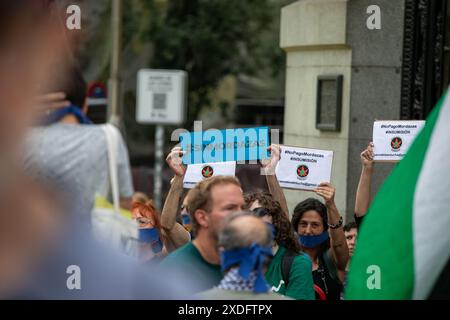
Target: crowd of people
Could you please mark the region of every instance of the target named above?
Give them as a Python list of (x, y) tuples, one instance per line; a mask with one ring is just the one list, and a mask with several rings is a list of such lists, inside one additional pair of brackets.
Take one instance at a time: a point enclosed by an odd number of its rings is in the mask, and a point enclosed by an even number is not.
[[(184, 227), (185, 232), (190, 231), (190, 236), (178, 242), (179, 246), (172, 246), (167, 257), (162, 260), (161, 265), (165, 272), (184, 273), (187, 278), (195, 279), (197, 296), (220, 298), (219, 293), (227, 290), (236, 291), (245, 291), (249, 298), (257, 298), (259, 293), (261, 298), (275, 298), (270, 292), (293, 299), (302, 300), (342, 300), (350, 259), (355, 249), (358, 226), (370, 205), (370, 187), (373, 164), (373, 146), (371, 143), (361, 154), (362, 172), (357, 194), (355, 209), (355, 220), (343, 225), (343, 218), (339, 212), (334, 201), (336, 189), (329, 183), (321, 183), (315, 191), (317, 198), (311, 197), (297, 204), (292, 212), (292, 218), (282, 191), (274, 175), (266, 175), (270, 192), (245, 193), (237, 177), (223, 176), (215, 176), (201, 181), (182, 198), (184, 192), (182, 183), (186, 168), (181, 162), (175, 162), (174, 158), (183, 156), (183, 151), (176, 146), (167, 157), (167, 163), (174, 173), (174, 178), (160, 218), (175, 220), (189, 221), (188, 225), (179, 222), (180, 228)], [(251, 226), (243, 225), (256, 218), (264, 222), (271, 235), (270, 246), (263, 233), (251, 241), (245, 238), (239, 238), (241, 230), (249, 230), (244, 234), (251, 239), (254, 230), (258, 230), (258, 224)], [(272, 145), (269, 149), (272, 156), (262, 165), (268, 172), (276, 166), (280, 155), (280, 145)], [(254, 292), (256, 282), (262, 272), (264, 273), (265, 289), (258, 293)], [(228, 261), (226, 252), (239, 252), (234, 264)], [(239, 272), (242, 263), (253, 270), (249, 273)], [(255, 255), (263, 257), (264, 263), (257, 263)], [(229, 239), (230, 234), (236, 234), (236, 243)], [(162, 242), (173, 243), (173, 239), (165, 237)], [(180, 219), (187, 212), (191, 216), (187, 219)], [(181, 230), (172, 237), (180, 239)], [(164, 227), (153, 226), (168, 234)], [(224, 299), (235, 295), (223, 294)]]
[[(279, 160), (282, 146), (272, 144), (268, 149), (271, 158), (261, 163), (266, 179), (269, 192), (246, 193), (238, 179), (230, 176), (216, 176), (204, 179), (186, 193), (182, 183), (187, 169), (179, 160), (184, 151), (175, 146), (165, 160), (174, 174), (163, 208), (159, 211), (148, 195), (135, 192), (132, 182), (127, 148), (119, 132), (114, 157), (117, 165), (120, 207), (130, 214), (138, 229), (137, 262), (96, 243), (90, 236), (91, 216), (99, 196), (111, 201), (111, 186), (109, 172), (110, 150), (102, 127), (91, 123), (87, 117), (86, 85), (80, 70), (71, 60), (64, 65), (50, 82), (46, 71), (52, 69), (52, 59), (45, 59), (50, 51), (56, 54), (55, 48), (64, 46), (62, 38), (55, 37), (34, 46), (35, 57), (15, 57), (34, 66), (33, 73), (20, 69), (4, 73), (11, 66), (2, 62), (18, 51), (23, 52), (18, 41), (20, 34), (6, 34), (3, 30), (17, 30), (22, 27), (38, 36), (58, 28), (41, 16), (23, 25), (24, 18), (35, 18), (35, 12), (25, 10), (27, 1), (19, 1), (13, 6), (1, 1), (0, 18), (0, 37), (5, 46), (1, 46), (0, 93), (0, 138), (2, 179), (0, 197), (9, 200), (0, 202), (1, 231), (0, 236), (0, 294), (13, 297), (148, 298), (169, 299), (194, 296), (199, 299), (261, 299), (336, 300), (343, 299), (349, 262), (355, 249), (359, 226), (370, 205), (371, 179), (373, 172), (373, 146), (371, 142), (361, 154), (362, 171), (356, 195), (355, 219), (346, 224), (334, 201), (337, 190), (328, 182), (321, 183), (314, 191), (315, 196), (299, 202), (291, 212), (274, 172)], [(82, 292), (67, 291), (65, 273), (69, 261), (77, 261), (87, 275)], [(44, 91), (35, 89), (35, 82), (22, 82), (22, 94), (7, 87), (15, 77), (19, 80), (33, 78), (38, 83), (51, 83)], [(36, 62), (37, 53), (42, 53), (43, 59)], [(43, 261), (37, 269), (34, 261)], [(24, 155), (15, 149), (20, 145)], [(17, 266), (30, 266), (27, 270)]]

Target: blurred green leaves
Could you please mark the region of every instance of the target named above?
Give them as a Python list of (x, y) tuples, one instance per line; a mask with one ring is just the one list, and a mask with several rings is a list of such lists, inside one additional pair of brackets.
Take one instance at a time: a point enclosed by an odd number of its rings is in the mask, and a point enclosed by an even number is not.
[(124, 43), (131, 43), (137, 51), (143, 43), (152, 43), (153, 53), (148, 62), (151, 68), (186, 70), (189, 74), (189, 108), (188, 123), (192, 123), (198, 116), (202, 108), (210, 106), (209, 94), (224, 76), (242, 74), (253, 75), (262, 69), (271, 68), (274, 75), (283, 68), (283, 56), (278, 44), (278, 26), (273, 24), (278, 22), (279, 8), (288, 1), (260, 0), (127, 0), (124, 4)]

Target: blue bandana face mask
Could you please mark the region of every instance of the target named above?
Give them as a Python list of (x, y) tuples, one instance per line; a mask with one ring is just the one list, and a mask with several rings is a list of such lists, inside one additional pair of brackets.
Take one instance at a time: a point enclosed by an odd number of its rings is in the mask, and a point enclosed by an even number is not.
[(139, 241), (142, 243), (150, 243), (152, 246), (152, 250), (154, 254), (161, 252), (161, 251), (163, 247), (162, 243), (160, 239), (159, 230), (156, 228), (148, 228), (146, 229), (139, 229)]
[(191, 224), (191, 220), (189, 215), (187, 214), (182, 214), (181, 217), (183, 226), (184, 225), (189, 225)]
[(188, 214), (183, 214), (181, 215), (182, 223), (185, 229), (189, 232), (193, 231), (192, 230), (192, 227), (190, 215)]
[(299, 236), (299, 241), (302, 246), (306, 248), (314, 248), (318, 246), (327, 240), (329, 236), (328, 231), (324, 231), (319, 235), (308, 236), (302, 235)]

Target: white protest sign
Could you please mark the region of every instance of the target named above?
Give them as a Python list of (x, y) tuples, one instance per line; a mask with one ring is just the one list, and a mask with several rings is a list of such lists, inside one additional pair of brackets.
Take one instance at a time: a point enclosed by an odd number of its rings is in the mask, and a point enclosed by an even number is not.
[(235, 176), (236, 166), (236, 161), (231, 161), (229, 162), (206, 163), (189, 165), (188, 164), (183, 183), (184, 187), (188, 189), (192, 188), (199, 182), (207, 178), (220, 175), (231, 176)]
[(404, 157), (415, 138), (425, 124), (425, 121), (375, 121), (373, 128), (374, 159), (374, 161), (382, 161), (395, 162), (399, 161)]
[(286, 146), (281, 146), (281, 157), (276, 169), (276, 175), (281, 187), (285, 188), (305, 190), (314, 190), (321, 182), (330, 182), (331, 178), (333, 155), (333, 151), (332, 151)]

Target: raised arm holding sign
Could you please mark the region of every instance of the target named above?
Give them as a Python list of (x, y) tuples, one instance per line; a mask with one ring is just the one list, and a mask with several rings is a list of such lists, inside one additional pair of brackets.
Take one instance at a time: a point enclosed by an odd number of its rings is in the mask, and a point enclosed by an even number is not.
[(270, 193), (271, 193), (274, 200), (278, 201), (282, 209), (289, 219), (289, 211), (286, 199), (283, 191), (281, 187), (275, 174), (275, 170), (280, 160), (281, 148), (279, 145), (273, 144), (267, 149), (270, 153), (270, 158), (261, 161), (263, 169), (262, 173), (265, 174), (266, 180), (268, 187)]
[(174, 147), (165, 160), (174, 173), (175, 175), (171, 183), (171, 186), (163, 207), (161, 215), (161, 226), (164, 234), (169, 241), (166, 245), (167, 251), (170, 253), (190, 241), (190, 234), (183, 226), (176, 222), (176, 218), (180, 207), (180, 202), (183, 191), (183, 179), (186, 172), (186, 168), (182, 163), (181, 158), (184, 152), (178, 147)]

